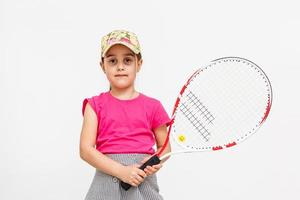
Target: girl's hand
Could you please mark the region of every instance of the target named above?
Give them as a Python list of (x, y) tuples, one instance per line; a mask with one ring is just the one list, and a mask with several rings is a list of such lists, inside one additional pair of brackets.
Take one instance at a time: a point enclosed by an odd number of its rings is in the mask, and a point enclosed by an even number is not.
[(145, 172), (143, 170), (139, 169), (139, 165), (135, 164), (137, 165), (125, 166), (124, 166), (121, 168), (119, 178), (124, 182), (136, 187), (144, 181), (144, 180), (147, 176)]
[[(145, 172), (147, 176), (149, 176), (157, 172), (162, 166), (162, 164), (156, 164), (158, 165), (148, 166), (144, 169), (144, 173)], [(147, 160), (151, 158), (151, 156), (147, 157), (145, 157), (142, 161), (141, 160), (142, 164), (146, 162)]]

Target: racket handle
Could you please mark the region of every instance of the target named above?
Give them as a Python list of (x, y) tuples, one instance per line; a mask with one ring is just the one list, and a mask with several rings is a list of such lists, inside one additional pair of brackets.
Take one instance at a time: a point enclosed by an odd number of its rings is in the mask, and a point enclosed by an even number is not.
[[(152, 156), (150, 159), (148, 159), (141, 167), (140, 165), (139, 169), (143, 170), (148, 166), (152, 166), (160, 163), (161, 161), (157, 155)], [(124, 190), (128, 191), (127, 190), (131, 188), (131, 185), (122, 181), (121, 182), (121, 186)]]

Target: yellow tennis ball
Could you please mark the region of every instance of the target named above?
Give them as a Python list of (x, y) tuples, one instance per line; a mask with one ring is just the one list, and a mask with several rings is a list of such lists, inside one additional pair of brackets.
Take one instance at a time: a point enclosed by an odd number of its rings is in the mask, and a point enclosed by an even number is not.
[(184, 135), (179, 135), (178, 139), (179, 139), (180, 142), (184, 142), (186, 138), (185, 137)]

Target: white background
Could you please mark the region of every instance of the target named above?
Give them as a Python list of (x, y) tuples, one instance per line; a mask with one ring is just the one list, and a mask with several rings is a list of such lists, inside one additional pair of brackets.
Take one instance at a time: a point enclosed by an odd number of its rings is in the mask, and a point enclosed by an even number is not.
[(160, 100), (170, 115), (175, 99), (181, 86), (192, 72), (203, 64), (220, 57), (229, 56), (245, 57), (260, 65), (268, 75), (273, 87), (274, 99), (270, 117), (258, 133), (242, 144), (226, 151), (203, 153), (173, 157), (167, 162), (158, 174), (161, 193), (166, 199), (228, 199), (232, 200), (273, 199), (300, 199), (299, 125), (300, 121), (299, 92), (300, 20), (299, 5), (297, 1), (256, 0), (248, 1), (191, 1), (187, 0), (178, 2), (172, 1), (120, 1), (28, 0), (24, 1), (0, 0), (0, 134), (0, 200), (34, 199), (78, 200), (83, 199), (91, 183), (95, 170), (80, 159), (78, 146), (82, 121), (81, 108), (83, 99), (107, 90), (108, 84), (98, 64), (99, 60), (100, 39), (105, 34), (115, 29), (127, 29), (137, 33), (142, 47), (144, 64), (136, 83), (137, 88), (142, 92)]

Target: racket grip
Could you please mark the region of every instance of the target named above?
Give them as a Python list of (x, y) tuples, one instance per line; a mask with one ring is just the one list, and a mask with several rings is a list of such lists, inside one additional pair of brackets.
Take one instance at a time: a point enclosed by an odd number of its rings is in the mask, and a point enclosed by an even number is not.
[[(139, 169), (143, 170), (148, 166), (152, 166), (160, 163), (161, 161), (157, 155), (152, 156), (150, 159), (148, 159), (141, 167), (140, 165)], [(131, 185), (122, 181), (121, 182), (121, 187), (125, 190), (127, 191), (128, 190), (131, 188)]]

